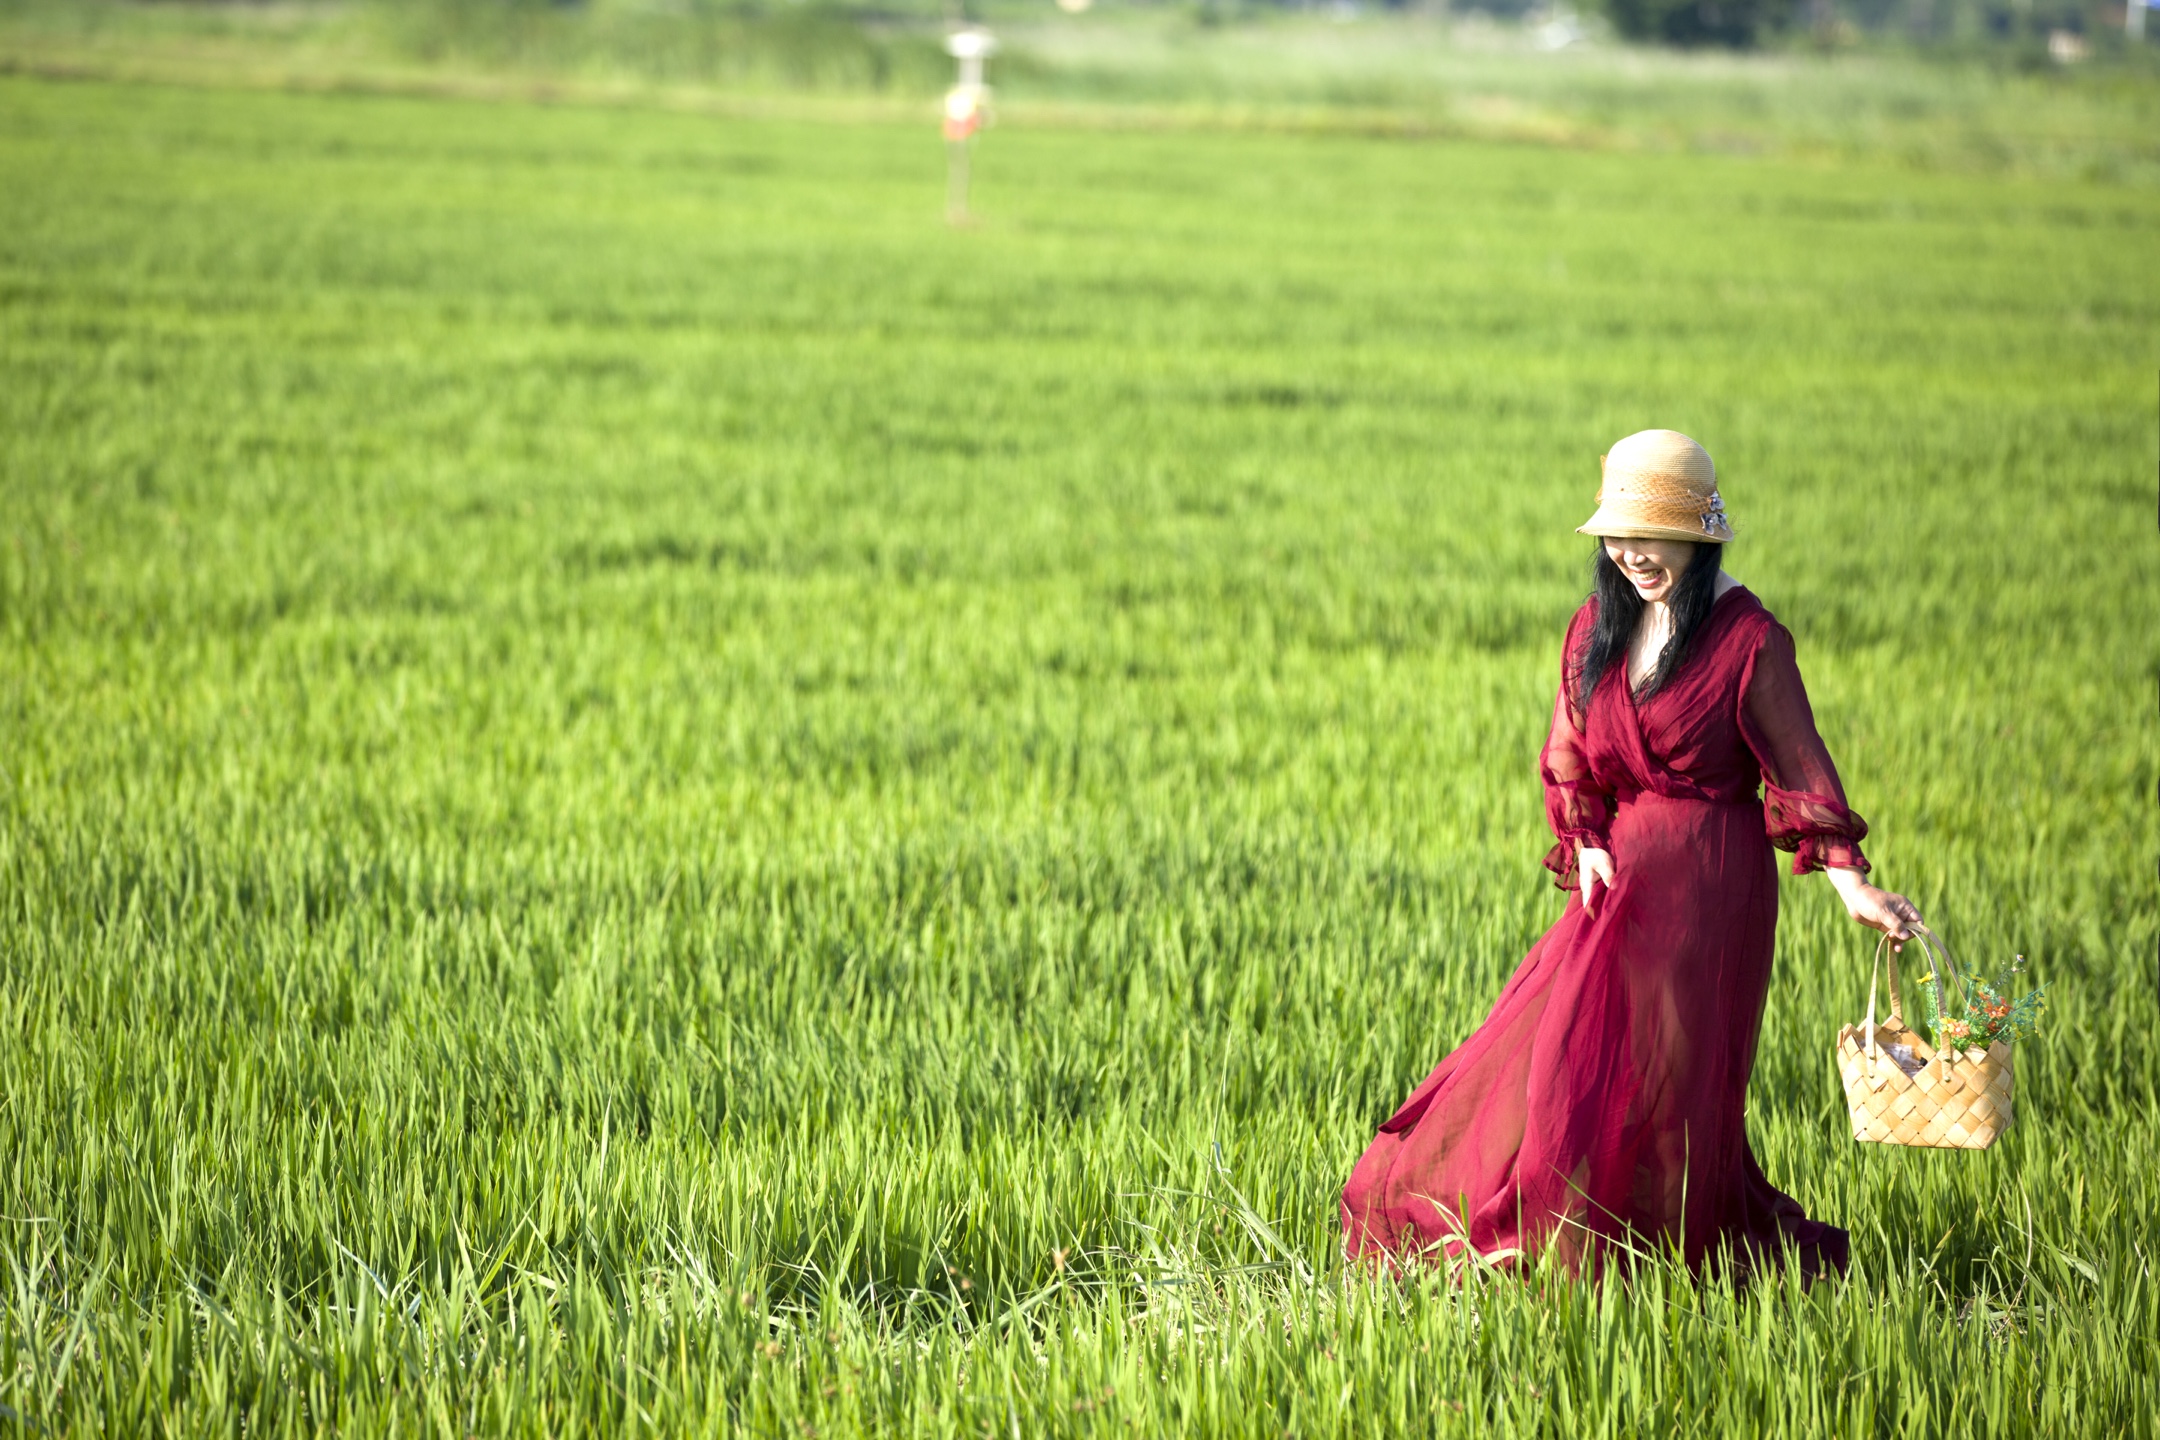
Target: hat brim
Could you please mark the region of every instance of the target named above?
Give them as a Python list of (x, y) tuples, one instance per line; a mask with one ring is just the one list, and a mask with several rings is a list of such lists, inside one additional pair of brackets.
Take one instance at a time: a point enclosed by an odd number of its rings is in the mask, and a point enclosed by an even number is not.
[(1715, 530), (1694, 529), (1645, 523), (1622, 515), (1610, 513), (1608, 508), (1602, 507), (1587, 522), (1577, 528), (1577, 533), (1606, 538), (1660, 539), (1719, 544), (1729, 543), (1733, 538), (1730, 527), (1722, 524)]

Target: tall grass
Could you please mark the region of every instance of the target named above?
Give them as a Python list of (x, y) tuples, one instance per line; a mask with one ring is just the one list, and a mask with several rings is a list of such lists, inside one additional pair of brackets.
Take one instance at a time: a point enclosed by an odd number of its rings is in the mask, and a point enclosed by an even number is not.
[[(1001, 131), (979, 150), (981, 228), (944, 231), (934, 131), (640, 113), (48, 83), (0, 80), (0, 1156), (0, 1421), (14, 1432), (1595, 1434), (2152, 1434), (2160, 1136), (2155, 1117), (2153, 382), (2159, 301), (2141, 245), (2160, 204), (2142, 191), (1722, 159), (1292, 137)], [(1336, 1261), (1335, 1189), (1379, 1117), (1469, 1027), (1562, 900), (1546, 883), (1534, 765), (1600, 448), (1649, 423), (1689, 429), (1718, 456), (1742, 535), (1732, 565), (1790, 625), (1878, 863), (1972, 959), (2026, 953), (2056, 999), (2043, 1037), (2019, 1052), (2019, 1127), (1985, 1155), (1865, 1150), (1847, 1138), (1828, 1047), (1861, 1006), (1866, 945), (1816, 881), (1790, 883), (1749, 1125), (1772, 1179), (1856, 1235), (1850, 1283), (1702, 1289), (1653, 1266), (1631, 1283), (1366, 1284)]]

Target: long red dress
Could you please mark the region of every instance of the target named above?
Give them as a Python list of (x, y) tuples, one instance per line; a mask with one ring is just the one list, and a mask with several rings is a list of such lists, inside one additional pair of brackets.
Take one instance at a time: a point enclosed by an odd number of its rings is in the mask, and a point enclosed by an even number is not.
[(1661, 692), (1638, 703), (1620, 662), (1605, 674), (1584, 715), (1572, 702), (1571, 677), (1595, 615), (1593, 598), (1569, 628), (1550, 737), (1540, 757), (1549, 817), (1559, 841), (1545, 863), (1571, 891), (1579, 846), (1608, 850), (1616, 878), (1589, 915), (1572, 892), (1563, 916), (1530, 950), (1481, 1026), (1444, 1059), (1385, 1124), (1350, 1176), (1341, 1200), (1347, 1251), (1355, 1260), (1433, 1249), (1460, 1259), (1464, 1243), (1501, 1263), (1552, 1248), (1573, 1269), (1614, 1257), (1616, 1240), (1637, 1251), (1676, 1247), (1692, 1267), (1715, 1255), (1741, 1271), (1791, 1245), (1809, 1275), (1846, 1268), (1847, 1232), (1811, 1219), (1767, 1181), (1745, 1138), (1744, 1103), (1772, 960), (1779, 897), (1772, 846), (1797, 851), (1792, 869), (1867, 868), (1857, 846), (1867, 827), (1850, 809), (1814, 723), (1788, 633), (1744, 586), (1718, 598), (1679, 670)]

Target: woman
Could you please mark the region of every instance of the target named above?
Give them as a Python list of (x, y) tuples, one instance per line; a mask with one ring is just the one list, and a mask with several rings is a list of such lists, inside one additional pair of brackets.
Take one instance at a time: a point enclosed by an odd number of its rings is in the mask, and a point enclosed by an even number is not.
[(1691, 1267), (1718, 1260), (1742, 1272), (1790, 1247), (1809, 1277), (1847, 1266), (1847, 1232), (1810, 1218), (1766, 1180), (1745, 1139), (1744, 1102), (1772, 959), (1779, 896), (1772, 846), (1795, 852), (1794, 873), (1825, 869), (1853, 919), (1902, 940), (1920, 917), (1908, 900), (1867, 883), (1863, 820), (1851, 811), (1814, 725), (1788, 633), (1746, 589), (1721, 572), (1721, 546), (1731, 539), (1708, 453), (1679, 432), (1649, 430), (1620, 441), (1606, 458), (1598, 511), (1580, 532), (1600, 537), (1595, 591), (1570, 624), (1542, 773), (1556, 845), (1545, 864), (1579, 897), (1525, 957), (1483, 1024), (1416, 1088), (1357, 1163), (1342, 1195), (1347, 1250), (1353, 1258), (1436, 1252), (1463, 1260), (1465, 1246), (1498, 1263), (1549, 1251), (1573, 1270), (1620, 1253), (1675, 1248)]

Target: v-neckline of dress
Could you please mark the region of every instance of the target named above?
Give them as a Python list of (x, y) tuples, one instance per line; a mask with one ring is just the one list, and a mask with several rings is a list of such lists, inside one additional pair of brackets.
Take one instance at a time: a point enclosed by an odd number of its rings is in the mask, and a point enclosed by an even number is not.
[[(1631, 674), (1631, 665), (1624, 654), (1622, 660), (1621, 688), (1627, 700), (1630, 709), (1639, 712), (1642, 705), (1655, 700), (1656, 696), (1643, 697), (1638, 694), (1638, 688)], [(1720, 610), (1728, 599), (1747, 590), (1745, 584), (1736, 581), (1730, 588), (1714, 597), (1710, 614), (1704, 620), (1702, 630), (1707, 631), (1710, 625), (1718, 618)], [(1698, 646), (1703, 637), (1699, 632), (1696, 638)]]

